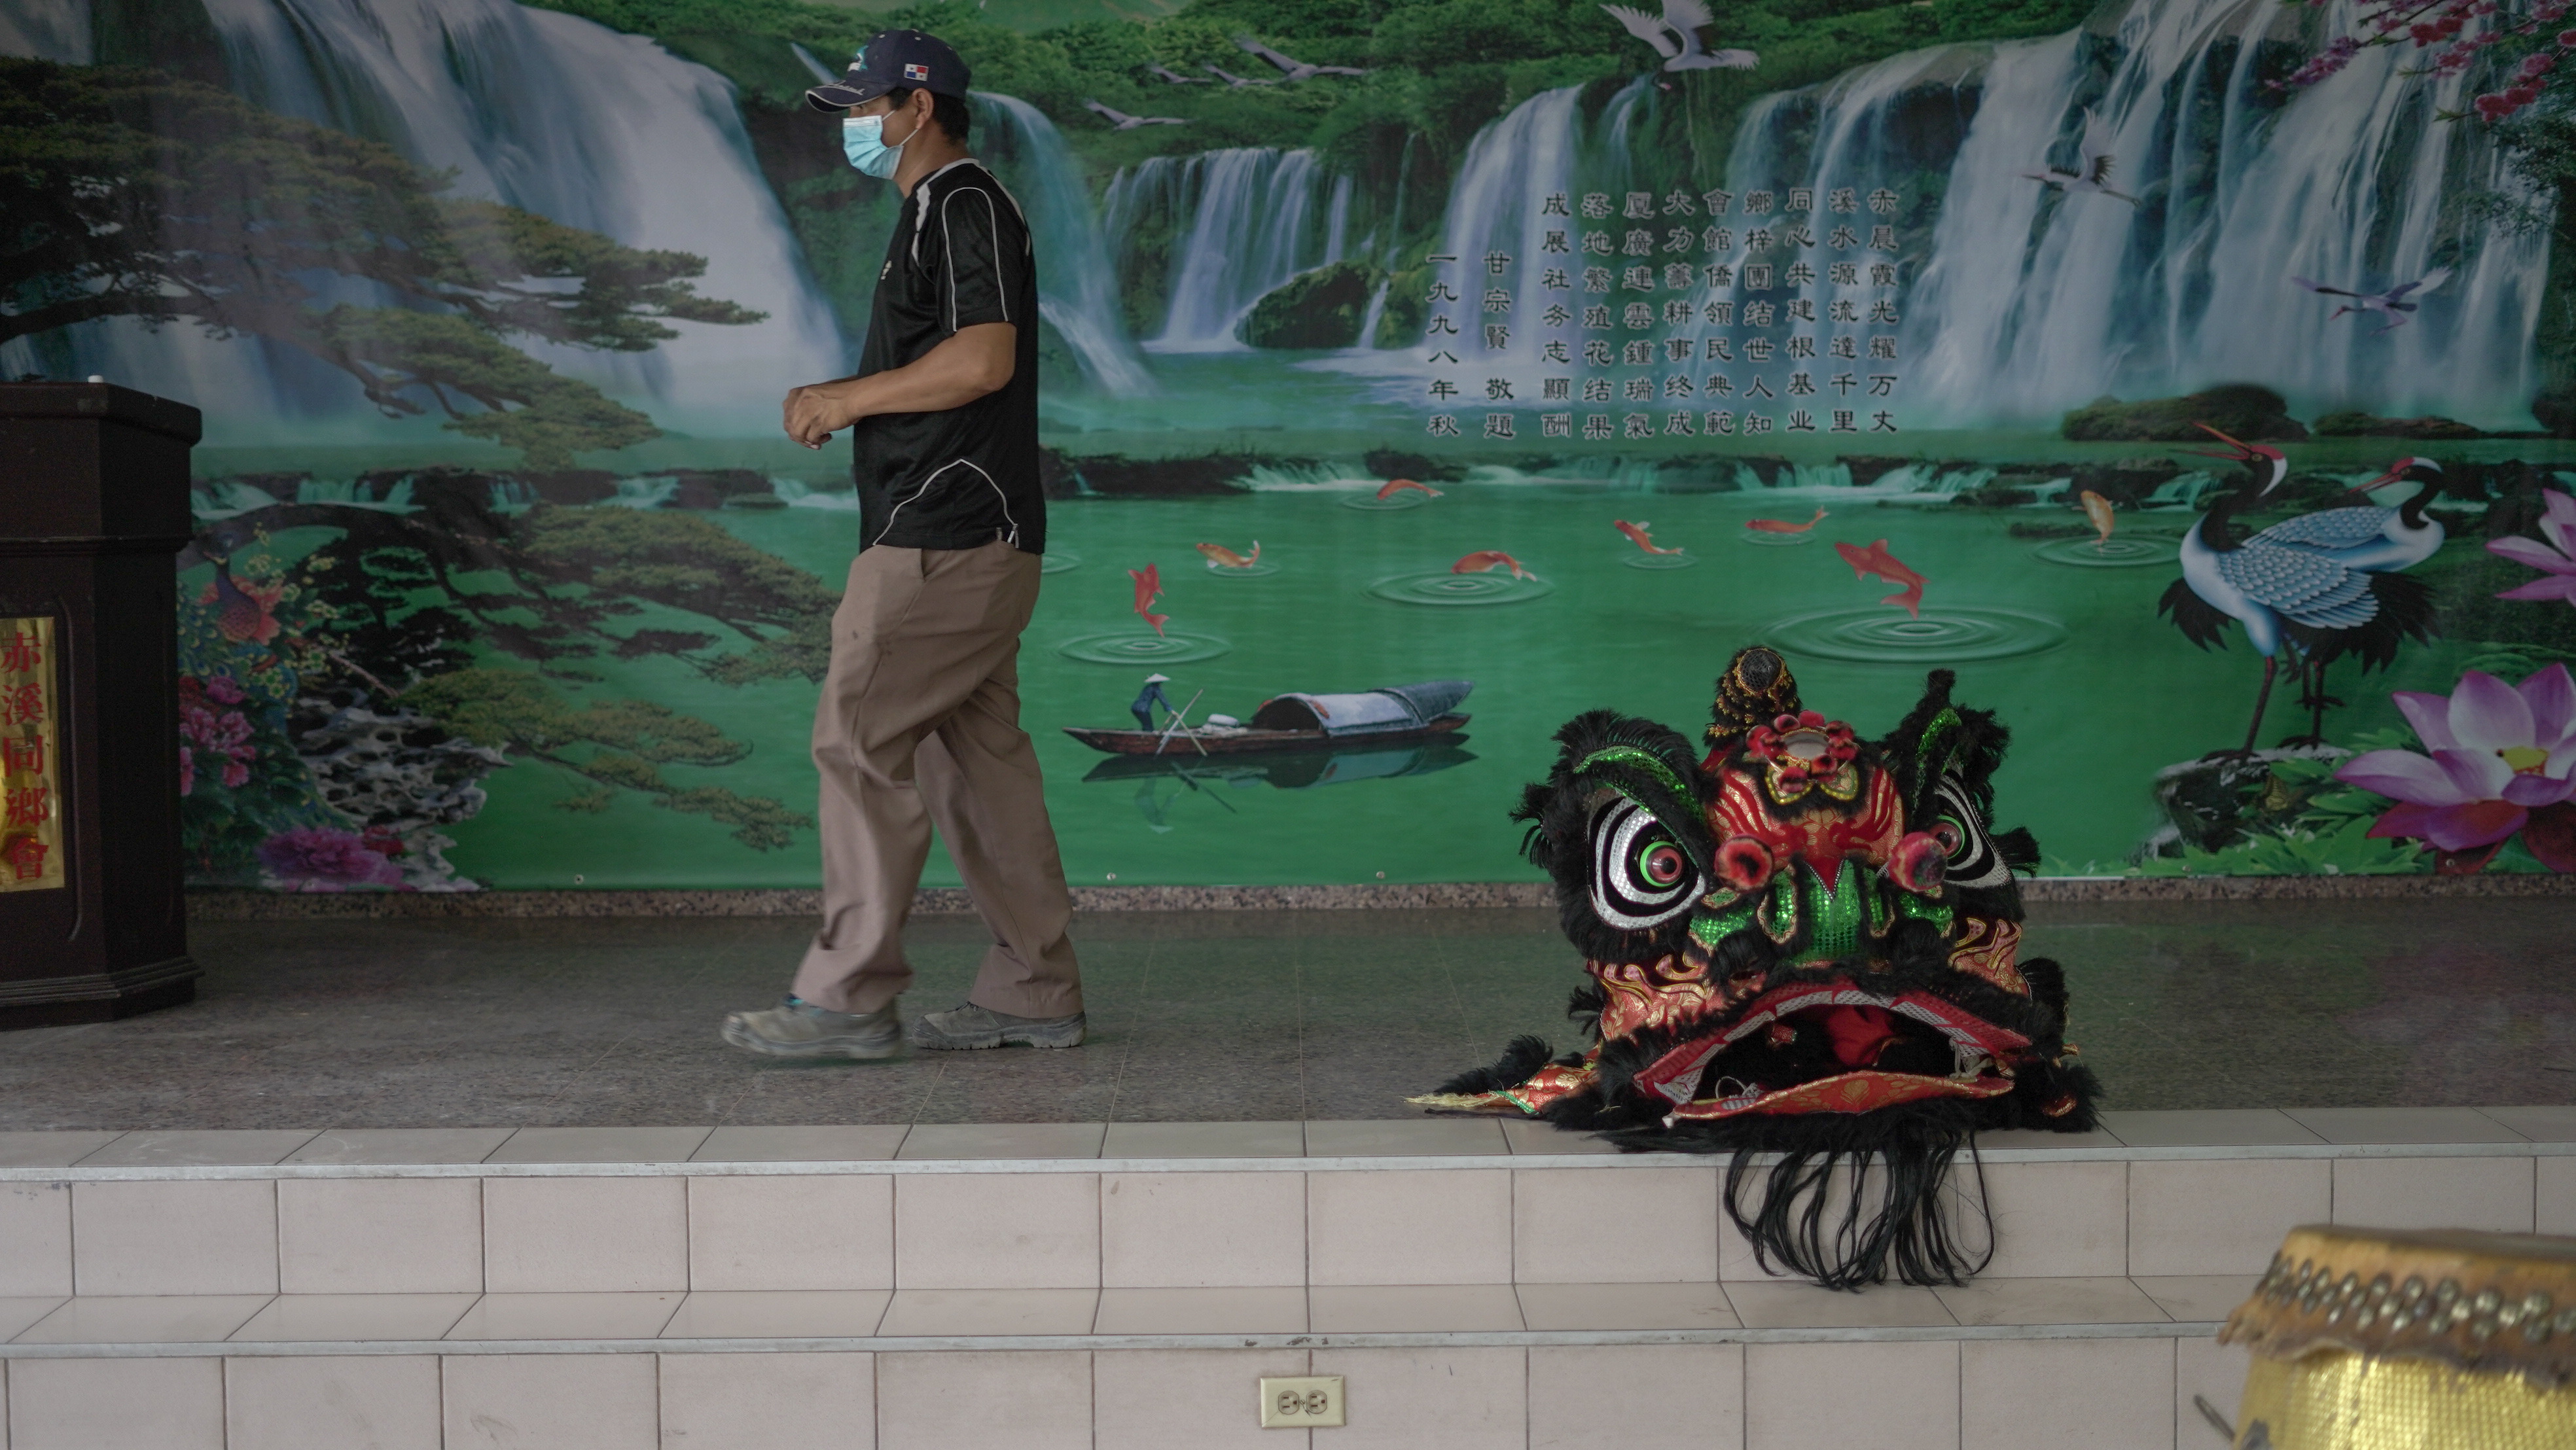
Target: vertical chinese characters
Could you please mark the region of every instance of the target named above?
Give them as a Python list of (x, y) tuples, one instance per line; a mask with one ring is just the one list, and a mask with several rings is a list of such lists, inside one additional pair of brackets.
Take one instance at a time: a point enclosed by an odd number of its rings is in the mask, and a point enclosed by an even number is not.
[(61, 888), (65, 885), (58, 761), (59, 734), (54, 669), (54, 631), (51, 617), (0, 618), (0, 891)]
[[(1425, 361), (1437, 367), (1456, 367), (1460, 361), (1453, 349), (1460, 333), (1452, 314), (1442, 309), (1462, 302), (1461, 295), (1445, 280), (1435, 280), (1424, 300), (1433, 310), (1426, 324), (1425, 342), (1432, 349)], [(1427, 390), (1435, 407), (1455, 406), (1450, 401), (1459, 396), (1460, 388), (1452, 376), (1436, 375)], [(1455, 438), (1460, 436), (1455, 413), (1435, 412), (1428, 419), (1425, 430), (1433, 438)], [(1455, 263), (1456, 256), (1436, 254), (1426, 259), (1433, 263)]]
[[(1523, 235), (1534, 259), (1496, 250), (1429, 258), (1452, 267), (1430, 286), (1426, 338), (1431, 437), (1506, 440), (1530, 436), (1518, 408), (1535, 408), (1537, 437), (1623, 445), (1653, 439), (1898, 432), (1895, 400), (1901, 356), (1904, 197), (1886, 186), (1803, 186), (1548, 193)], [(1484, 404), (1481, 429), (1465, 409)]]

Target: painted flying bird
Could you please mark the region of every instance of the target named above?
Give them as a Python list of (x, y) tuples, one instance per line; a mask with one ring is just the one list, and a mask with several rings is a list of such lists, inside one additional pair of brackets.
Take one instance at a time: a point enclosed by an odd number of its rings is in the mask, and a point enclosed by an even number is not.
[(1222, 80), (1232, 89), (1275, 85), (1280, 83), (1275, 79), (1255, 79), (1234, 75), (1211, 63), (1202, 67)]
[(2111, 189), (2108, 184), (2116, 163), (2109, 153), (2111, 138), (2110, 128), (2091, 108), (2084, 110), (2084, 128), (2079, 143), (2077, 170), (2068, 173), (2048, 166), (2043, 171), (2019, 173), (2022, 177), (2060, 188), (2070, 194), (2087, 193), (2108, 196), (2137, 206), (2138, 198)]
[(1669, 72), (1704, 69), (1751, 69), (1759, 64), (1755, 51), (1740, 49), (1705, 50), (1698, 32), (1713, 23), (1713, 17), (1703, 0), (1665, 0), (1661, 17), (1622, 5), (1605, 4), (1600, 7), (1618, 21), (1629, 33), (1653, 47), (1664, 59), (1662, 69)]
[(1368, 73), (1363, 69), (1340, 66), (1325, 66), (1297, 61), (1249, 36), (1235, 36), (1234, 43), (1247, 53), (1268, 61), (1284, 73), (1279, 79), (1285, 83), (1295, 83), (1323, 75), (1359, 76)]
[(1174, 71), (1160, 64), (1152, 64), (1147, 67), (1149, 73), (1168, 83), (1181, 85), (1213, 83), (1204, 77), (1190, 77)]
[(1105, 118), (1112, 123), (1114, 131), (1123, 132), (1147, 125), (1166, 124), (1178, 125), (1188, 123), (1180, 118), (1131, 116), (1091, 99), (1086, 99), (1083, 103), (1084, 107)]
[(2167, 589), (2158, 606), (2195, 645), (2205, 649), (2221, 639), (2230, 619), (2244, 626), (2248, 639), (2264, 658), (2263, 676), (2242, 753), (2252, 753), (2278, 669), (2285, 657), (2301, 675), (2304, 701), (2321, 715), (2323, 694), (2310, 678), (2347, 651), (2362, 656), (2365, 668), (2389, 663), (2405, 637), (2426, 638), (2431, 623), (2430, 591), (2419, 581), (2399, 575), (2370, 573), (2275, 536), (2298, 520), (2241, 540), (2231, 534), (2232, 514), (2267, 497), (2287, 475), (2286, 454), (2261, 443), (2245, 443), (2203, 423), (2196, 425), (2228, 445), (2224, 451), (2202, 451), (2200, 456), (2231, 459), (2247, 465), (2245, 478), (2196, 521), (2180, 545), (2183, 576)]
[(2290, 279), (2297, 285), (2314, 293), (2352, 299), (2329, 316), (2329, 322), (2346, 314), (2383, 313), (2390, 320), (2371, 334), (2375, 336), (2406, 325), (2420, 304), (2410, 299), (2438, 288), (2452, 273), (2449, 267), (2436, 269), (2415, 281), (2403, 284), (2381, 293), (2364, 293), (2328, 286), (2303, 277), (2294, 276)]

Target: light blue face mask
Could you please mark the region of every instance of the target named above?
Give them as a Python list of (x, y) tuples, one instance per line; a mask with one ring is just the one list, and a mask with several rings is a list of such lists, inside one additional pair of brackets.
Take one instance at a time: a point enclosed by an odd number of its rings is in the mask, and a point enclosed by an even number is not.
[(850, 164), (864, 174), (881, 179), (892, 179), (899, 165), (901, 145), (887, 146), (882, 137), (884, 115), (844, 118), (844, 151)]

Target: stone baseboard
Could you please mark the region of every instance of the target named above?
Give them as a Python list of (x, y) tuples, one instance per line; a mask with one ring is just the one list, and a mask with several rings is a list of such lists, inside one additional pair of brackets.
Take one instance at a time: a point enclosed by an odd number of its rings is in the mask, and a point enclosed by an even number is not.
[[(440, 893), (372, 893), (299, 894), (230, 890), (192, 891), (189, 915), (199, 921), (361, 917), (814, 916), (820, 909), (815, 889), (526, 890)], [(2036, 904), (2127, 901), (2334, 900), (2576, 896), (2576, 875), (2482, 874), (2469, 876), (2061, 877), (2024, 882), (2024, 898)], [(1076, 910), (1087, 912), (1553, 908), (1552, 890), (1545, 882), (1375, 883), (1338, 885), (1075, 887)], [(933, 887), (917, 894), (916, 913), (963, 913), (973, 909), (966, 891)]]

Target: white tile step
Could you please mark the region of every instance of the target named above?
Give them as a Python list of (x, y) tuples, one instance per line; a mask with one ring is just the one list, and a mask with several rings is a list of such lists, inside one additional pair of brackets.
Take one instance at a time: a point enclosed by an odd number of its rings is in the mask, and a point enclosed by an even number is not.
[[(886, 1315), (876, 1336), (777, 1334), (779, 1330), (839, 1329), (873, 1311), (850, 1296), (635, 1296), (655, 1305), (498, 1306), (485, 1295), (443, 1337), (401, 1338), (458, 1312), (454, 1301), (325, 1306), (222, 1295), (223, 1307), (57, 1305), (41, 1322), (142, 1333), (184, 1323), (196, 1334), (246, 1314), (230, 1340), (16, 1342), (0, 1348), (0, 1392), (14, 1450), (155, 1446), (202, 1450), (424, 1450), (482, 1444), (569, 1450), (741, 1450), (811, 1442), (854, 1450), (1344, 1450), (1524, 1450), (1597, 1445), (1608, 1427), (1624, 1449), (1846, 1450), (1851, 1445), (1946, 1450), (2022, 1442), (2034, 1424), (2083, 1427), (2080, 1443), (2122, 1450), (2218, 1450), (2194, 1398), (2233, 1415), (2245, 1358), (2211, 1343), (2209, 1321), (2141, 1318), (2153, 1312), (2201, 1313), (2221, 1286), (2114, 1280), (2022, 1281), (2007, 1291), (1883, 1291), (1809, 1299), (1788, 1285), (1715, 1286), (1422, 1286), (1343, 1291), (1001, 1291), (925, 1304), (916, 1328), (986, 1326), (982, 1333), (897, 1334), (902, 1293), (873, 1296)], [(1287, 1374), (1340, 1376), (1348, 1398), (1346, 1428), (1286, 1434), (1257, 1429), (1258, 1380)], [(1191, 1333), (1188, 1294), (1233, 1296), (1216, 1322), (1276, 1321), (1283, 1293), (1295, 1312), (1380, 1328), (1314, 1332)], [(660, 1337), (491, 1339), (453, 1337), (485, 1328), (625, 1333), (658, 1318)], [(1133, 1301), (1136, 1332), (1030, 1333), (1056, 1314), (1112, 1326), (1122, 1296)], [(258, 1338), (264, 1323), (352, 1337), (329, 1341)], [(1534, 1326), (1406, 1330), (1387, 1325), (1474, 1322)], [(2120, 1317), (2016, 1323), (2015, 1316), (2071, 1313)], [(768, 1335), (682, 1338), (717, 1327)], [(1739, 1313), (1761, 1327), (1710, 1327)], [(1046, 1296), (1011, 1311), (1011, 1294)], [(990, 1332), (1017, 1313), (1021, 1332)]]
[[(0, 1300), (197, 1298), (299, 1301), (334, 1295), (466, 1297), (459, 1318), (550, 1296), (642, 1296), (668, 1305), (652, 1328), (586, 1333), (599, 1341), (655, 1338), (690, 1294), (895, 1293), (875, 1335), (940, 1311), (930, 1294), (1093, 1294), (1122, 1307), (1136, 1291), (1311, 1289), (1304, 1332), (1338, 1332), (1336, 1298), (1429, 1283), (1489, 1295), (1615, 1282), (1753, 1287), (1768, 1279), (1719, 1207), (1721, 1162), (1691, 1155), (1620, 1155), (1593, 1140), (1520, 1122), (1421, 1119), (1364, 1123), (1039, 1125), (0, 1134)], [(2441, 1108), (2112, 1114), (2093, 1135), (1990, 1134), (1959, 1190), (1982, 1188), (1997, 1223), (1996, 1255), (1979, 1283), (2252, 1276), (2300, 1223), (2576, 1233), (2576, 1108)], [(1041, 1316), (1048, 1328), (980, 1332), (1096, 1334), (1060, 1307)], [(1553, 1332), (1527, 1317), (1494, 1332)]]
[[(2576, 1232), (2576, 1108), (2112, 1113), (2100, 1134), (1989, 1136), (1983, 1172), (2000, 1231), (1996, 1265), (1966, 1288), (1833, 1294), (1760, 1276), (1717, 1208), (1718, 1164), (1696, 1157), (1611, 1155), (1586, 1138), (1489, 1119), (1330, 1123), (0, 1134), (0, 1414), (8, 1450), (332, 1450), (514, 1443), (554, 1450), (748, 1450), (788, 1443), (924, 1450), (1529, 1450), (1602, 1444), (1610, 1411), (1621, 1449), (1823, 1450), (1855, 1444), (1949, 1450), (2029, 1440), (2034, 1427), (2080, 1427), (2087, 1445), (2217, 1450), (2193, 1397), (2232, 1413), (2245, 1362), (2210, 1339), (2290, 1225), (2311, 1221)], [(1250, 1403), (1260, 1375), (1345, 1375), (1352, 1421), (1338, 1431), (1258, 1431)]]
[(101, 1355), (493, 1353), (544, 1345), (558, 1352), (727, 1352), (743, 1349), (1045, 1349), (1846, 1342), (1969, 1339), (2206, 1337), (2251, 1290), (2252, 1276), (1991, 1279), (1941, 1289), (1890, 1286), (1845, 1294), (1787, 1282), (1056, 1289), (439, 1294), (341, 1294), (24, 1297), (0, 1299), (0, 1358), (71, 1358)]

